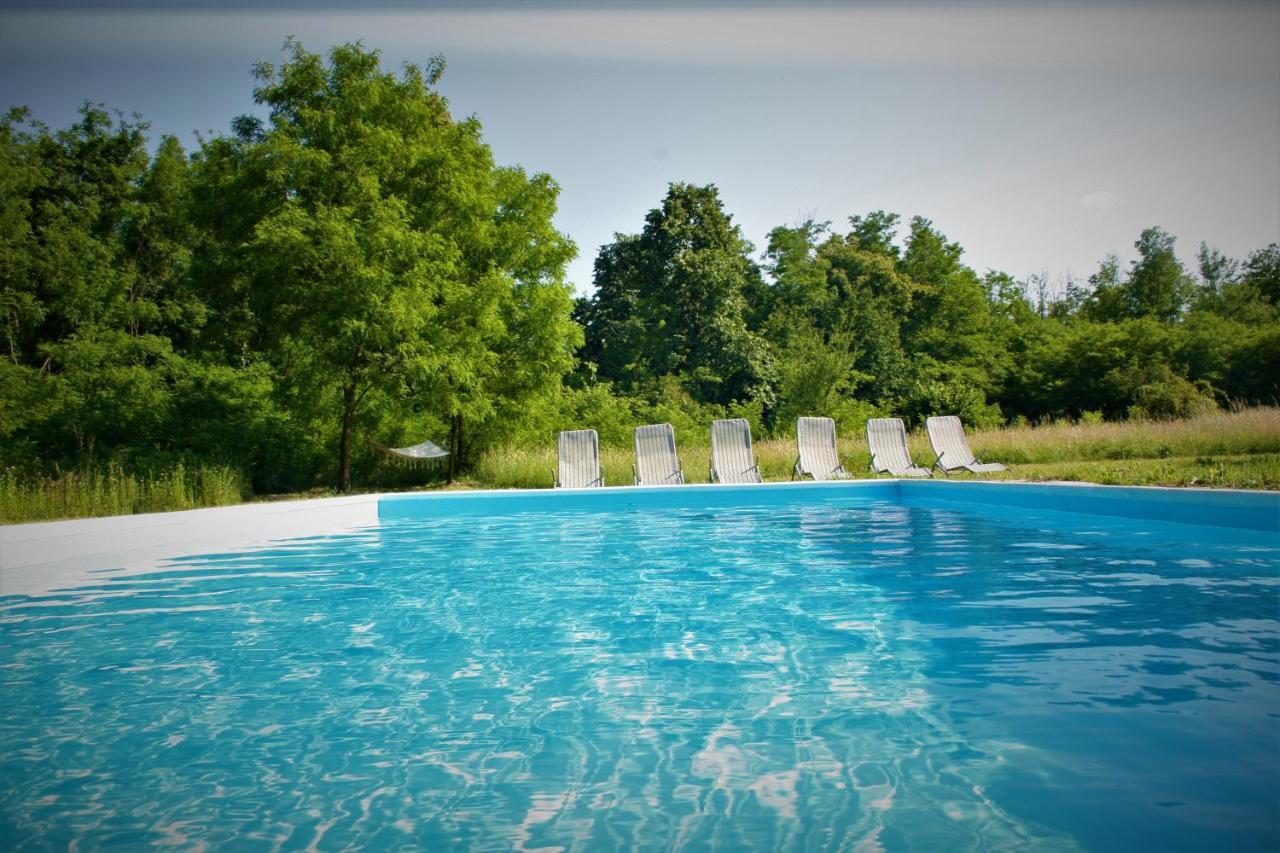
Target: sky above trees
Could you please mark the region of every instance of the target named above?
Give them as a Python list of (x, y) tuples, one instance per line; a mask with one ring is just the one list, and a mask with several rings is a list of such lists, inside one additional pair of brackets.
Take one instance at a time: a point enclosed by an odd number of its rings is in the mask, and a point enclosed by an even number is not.
[(729, 213), (761, 251), (778, 220), (830, 220), (842, 227), (847, 216), (877, 208), (928, 217), (966, 249), (967, 264), (1011, 273), (1089, 276), (1111, 250), (1131, 259), (1133, 235), (1158, 224), (1180, 238), (1179, 251), (1189, 264), (1200, 239), (1237, 258), (1280, 237), (1280, 11), (1276, 3), (1176, 4), (967, 3), (951, 5), (810, 4), (776, 11), (765, 4), (645, 4), (599, 9), (583, 3), (386, 3), (357, 10), (334, 2), (238, 5), (87, 2), (18, 3), (0, 2), (0, 106), (24, 104), (52, 127), (66, 126), (86, 98), (150, 121), (153, 140), (173, 132), (190, 148), (198, 131), (227, 131), (232, 116), (253, 112), (251, 64), (283, 61), (282, 43), (290, 33), (315, 50), (357, 38), (382, 52), (387, 67), (444, 53), (449, 67), (441, 87), (456, 115), (477, 114), (498, 161), (549, 173), (563, 186), (556, 222), (580, 247), (568, 276), (581, 293), (591, 288), (591, 262), (615, 232), (635, 233), (669, 182), (716, 183)]

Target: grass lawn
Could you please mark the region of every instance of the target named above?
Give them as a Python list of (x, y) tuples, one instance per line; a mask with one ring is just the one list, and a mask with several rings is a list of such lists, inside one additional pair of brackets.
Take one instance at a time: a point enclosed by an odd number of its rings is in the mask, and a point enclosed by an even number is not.
[[(1234, 412), (1221, 412), (1182, 421), (1051, 425), (970, 432), (970, 445), (979, 458), (1013, 466), (1000, 478), (1038, 480), (1083, 480), (1113, 484), (1191, 486), (1280, 489), (1280, 408), (1257, 408)], [(554, 441), (544, 448), (495, 450), (482, 458), (471, 486), (495, 488), (534, 488), (551, 486), (556, 462)], [(790, 479), (796, 453), (793, 438), (757, 442), (754, 449), (763, 477), (768, 481)], [(708, 482), (710, 453), (706, 436), (676, 436), (687, 482)], [(600, 450), (607, 485), (632, 484), (633, 449), (605, 447)], [(846, 468), (856, 476), (869, 476), (870, 455), (863, 435), (841, 430), (840, 452)], [(908, 436), (914, 461), (928, 468), (934, 458), (926, 434), (921, 429)]]
[[(1066, 480), (1123, 485), (1156, 485), (1280, 490), (1280, 408), (1266, 407), (1218, 413), (1180, 421), (1083, 424), (1065, 423), (970, 432), (970, 444), (979, 459), (1008, 463), (1013, 470), (989, 478), (1041, 481)], [(0, 475), (0, 523), (192, 508), (242, 502), (247, 490), (243, 479), (235, 470), (213, 467), (199, 470), (176, 470), (165, 477), (144, 479), (117, 469), (88, 474), (71, 473), (40, 481), (22, 481), (10, 474)], [(554, 437), (543, 448), (504, 448), (487, 453), (478, 463), (471, 479), (447, 488), (550, 488), (556, 463)], [(788, 481), (795, 459), (794, 438), (759, 441), (754, 448), (765, 481)], [(676, 436), (687, 482), (708, 482), (710, 453), (706, 434)], [(600, 452), (607, 485), (632, 484), (632, 447), (602, 447)], [(840, 449), (847, 471), (869, 478), (869, 453), (862, 433), (843, 428)], [(915, 462), (928, 467), (934, 458), (923, 430), (910, 434), (909, 443)], [(260, 501), (323, 496), (334, 492), (319, 490), (304, 494), (259, 496)]]
[(991, 479), (1006, 479), (1038, 481), (1076, 481), (1115, 485), (1148, 485), (1280, 490), (1280, 454), (1267, 454), (1176, 457), (1153, 459), (1100, 460), (1073, 462), (1031, 463), (1010, 472), (993, 475)]

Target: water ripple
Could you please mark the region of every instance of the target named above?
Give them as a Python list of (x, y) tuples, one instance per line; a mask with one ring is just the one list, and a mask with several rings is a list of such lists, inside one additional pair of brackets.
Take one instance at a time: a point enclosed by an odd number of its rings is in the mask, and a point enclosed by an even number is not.
[(1141, 538), (1120, 524), (973, 514), (954, 510), (834, 501), (802, 506), (397, 521), (351, 535), (306, 539), (252, 552), (191, 557), (141, 576), (103, 574), (78, 589), (0, 599), (0, 779), (0, 836), (16, 849), (123, 846), (521, 850), (680, 849), (1037, 849), (1267, 846), (1280, 831), (1275, 753), (1280, 744), (1280, 553), (1272, 543), (1151, 526)]

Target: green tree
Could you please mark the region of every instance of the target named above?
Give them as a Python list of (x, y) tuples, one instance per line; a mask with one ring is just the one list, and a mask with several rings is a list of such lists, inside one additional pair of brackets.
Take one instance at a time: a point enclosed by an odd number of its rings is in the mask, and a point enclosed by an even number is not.
[[(1280, 289), (1280, 254), (1274, 247), (1257, 251), (1251, 254), (1244, 266), (1202, 243), (1199, 258), (1200, 275), (1202, 286), (1185, 320), (1201, 329), (1206, 328), (1202, 315), (1209, 313), (1251, 328), (1276, 322), (1277, 308), (1266, 293)], [(1231, 335), (1237, 340), (1245, 333), (1241, 332)], [(1219, 346), (1207, 341), (1206, 345)]]
[(830, 223), (808, 220), (794, 226), (779, 226), (770, 231), (764, 256), (765, 264), (764, 271), (772, 278), (772, 286), (767, 289), (760, 308), (764, 318), (778, 310), (800, 309), (806, 312), (810, 321), (825, 314), (832, 306), (832, 293), (828, 287), (826, 266), (817, 260), (819, 239), (829, 231)]
[(1211, 249), (1206, 242), (1202, 242), (1198, 255), (1198, 268), (1204, 291), (1214, 294), (1220, 293), (1224, 286), (1236, 280), (1238, 273), (1239, 264), (1216, 249)]
[(998, 314), (994, 312), (987, 287), (974, 271), (960, 261), (964, 250), (956, 243), (950, 242), (926, 218), (914, 217), (900, 267), (913, 282), (915, 294), (904, 330), (904, 346), (910, 352), (917, 376), (913, 398), (906, 406), (922, 415), (944, 413), (935, 407), (942, 401), (964, 398), (967, 407), (975, 412), (984, 411), (985, 400), (997, 394), (1011, 366)]
[(857, 343), (853, 334), (847, 331), (824, 333), (805, 322), (805, 317), (791, 312), (785, 312), (779, 326), (787, 331), (777, 350), (778, 402), (773, 420), (780, 429), (790, 429), (798, 417), (817, 414), (832, 415), (841, 411), (843, 401), (853, 399), (858, 385), (871, 378), (854, 367), (858, 361)]
[[(870, 399), (887, 407), (911, 385), (910, 365), (902, 345), (901, 325), (912, 304), (914, 284), (899, 271), (898, 250), (893, 244), (897, 215), (876, 211), (864, 217), (852, 216), (847, 234), (832, 233), (826, 223), (773, 229), (765, 255), (766, 269), (774, 280), (770, 290), (772, 314), (765, 326), (766, 335), (779, 352), (782, 387), (779, 411), (784, 415), (780, 423), (789, 423), (790, 413), (810, 414), (834, 402), (822, 402), (814, 397), (819, 382), (826, 381), (843, 397), (852, 394), (855, 387)], [(805, 389), (798, 399), (790, 398)]]
[(226, 350), (260, 349), (282, 379), (285, 398), (304, 420), (321, 413), (308, 405), (324, 406), (336, 414), (338, 486), (350, 490), (353, 435), (362, 412), (382, 416), (428, 410), (451, 425), (455, 458), (466, 456), (463, 421), (486, 422), (510, 401), (557, 388), (579, 341), (562, 272), (575, 247), (551, 226), (558, 189), (549, 177), (496, 166), (475, 119), (454, 120), (435, 86), (444, 70), (443, 59), (404, 67), (400, 75), (382, 71), (378, 53), (356, 44), (337, 47), (324, 59), (291, 40), (283, 66), (257, 65), (255, 100), (270, 110), (267, 123), (244, 117), (234, 124), (235, 135), (208, 141), (198, 163), (200, 221), (220, 250), (203, 270), (220, 294)]
[(700, 402), (725, 403), (744, 399), (772, 403), (774, 376), (768, 345), (749, 327), (750, 297), (763, 291), (758, 267), (750, 260), (751, 247), (725, 212), (714, 184), (702, 187), (679, 183), (671, 185), (661, 207), (651, 211), (639, 236), (618, 235), (614, 243), (603, 248), (597, 260), (596, 293), (581, 313), (586, 321), (587, 352), (600, 355), (601, 376), (627, 383), (644, 378), (678, 375)]
[(1148, 228), (1143, 231), (1135, 245), (1140, 257), (1132, 263), (1125, 289), (1128, 313), (1132, 317), (1152, 317), (1165, 322), (1171, 322), (1179, 317), (1193, 292), (1193, 283), (1174, 251), (1175, 238), (1160, 228)]
[(1098, 271), (1089, 277), (1090, 292), (1081, 301), (1080, 315), (1096, 322), (1117, 322), (1129, 317), (1129, 306), (1125, 291), (1119, 257), (1112, 252), (1106, 256), (1100, 264)]
[(862, 216), (850, 216), (851, 229), (848, 240), (856, 242), (861, 249), (890, 256), (896, 259), (901, 255), (895, 242), (897, 229), (900, 218), (898, 214), (888, 213), (882, 210), (877, 210)]
[(599, 374), (631, 387), (649, 375), (646, 322), (646, 316), (642, 309), (643, 253), (637, 235), (614, 234), (614, 243), (602, 246), (594, 262), (594, 295), (579, 302), (575, 317), (587, 332), (581, 356), (585, 361), (596, 365)]
[(154, 159), (146, 154), (145, 124), (114, 118), (99, 106), (85, 105), (73, 126), (53, 133), (21, 111), (11, 112), (0, 133), (0, 181), (7, 187), (1, 214), (7, 219), (2, 277), (8, 362), (1, 392), (19, 413), (3, 426), (16, 444), (27, 444), (48, 460), (126, 446), (181, 451), (187, 447), (174, 392), (197, 367), (180, 348), (194, 336), (204, 318), (204, 306), (190, 294), (186, 279), (189, 249), (185, 209), (186, 157), (174, 139), (162, 139)]
[(1271, 243), (1268, 247), (1252, 252), (1244, 263), (1242, 281), (1256, 289), (1263, 299), (1274, 306), (1280, 306), (1280, 243)]
[(46, 182), (46, 175), (38, 158), (32, 132), (25, 126), (30, 117), (29, 110), (14, 108), (0, 122), (0, 305), (4, 312), (4, 344), (6, 360), (11, 365), (20, 365), (29, 360), (35, 331), (45, 314), (46, 308), (36, 285), (38, 242), (33, 213), (36, 191)]

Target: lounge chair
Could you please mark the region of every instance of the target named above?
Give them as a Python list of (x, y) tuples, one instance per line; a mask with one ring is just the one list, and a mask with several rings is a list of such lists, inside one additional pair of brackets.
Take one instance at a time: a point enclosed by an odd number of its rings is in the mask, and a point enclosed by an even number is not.
[(636, 464), (634, 471), (635, 485), (643, 485), (683, 484), (685, 480), (677, 454), (673, 427), (668, 423), (636, 427), (634, 433)]
[(807, 475), (816, 480), (846, 479), (851, 476), (844, 468), (839, 459), (837, 445), (835, 423), (833, 419), (822, 417), (800, 417), (797, 421), (796, 431), (798, 455), (793, 474), (793, 479)]
[(932, 472), (916, 465), (911, 459), (906, 440), (906, 431), (902, 420), (898, 418), (881, 418), (867, 420), (867, 436), (871, 457), (871, 470), (876, 473), (889, 473), (896, 476), (919, 477), (932, 477)]
[(713, 420), (711, 427), (711, 481), (725, 484), (762, 483), (763, 479), (753, 456), (749, 423), (744, 419)]
[(559, 432), (558, 441), (558, 467), (554, 484), (556, 488), (582, 488), (603, 486), (604, 482), (600, 467), (597, 431), (591, 429)]
[(934, 465), (948, 475), (951, 471), (964, 470), (974, 473), (985, 473), (1009, 470), (1007, 466), (999, 463), (984, 463), (976, 459), (969, 447), (961, 421), (955, 416), (927, 417), (926, 426), (932, 447), (937, 456)]

